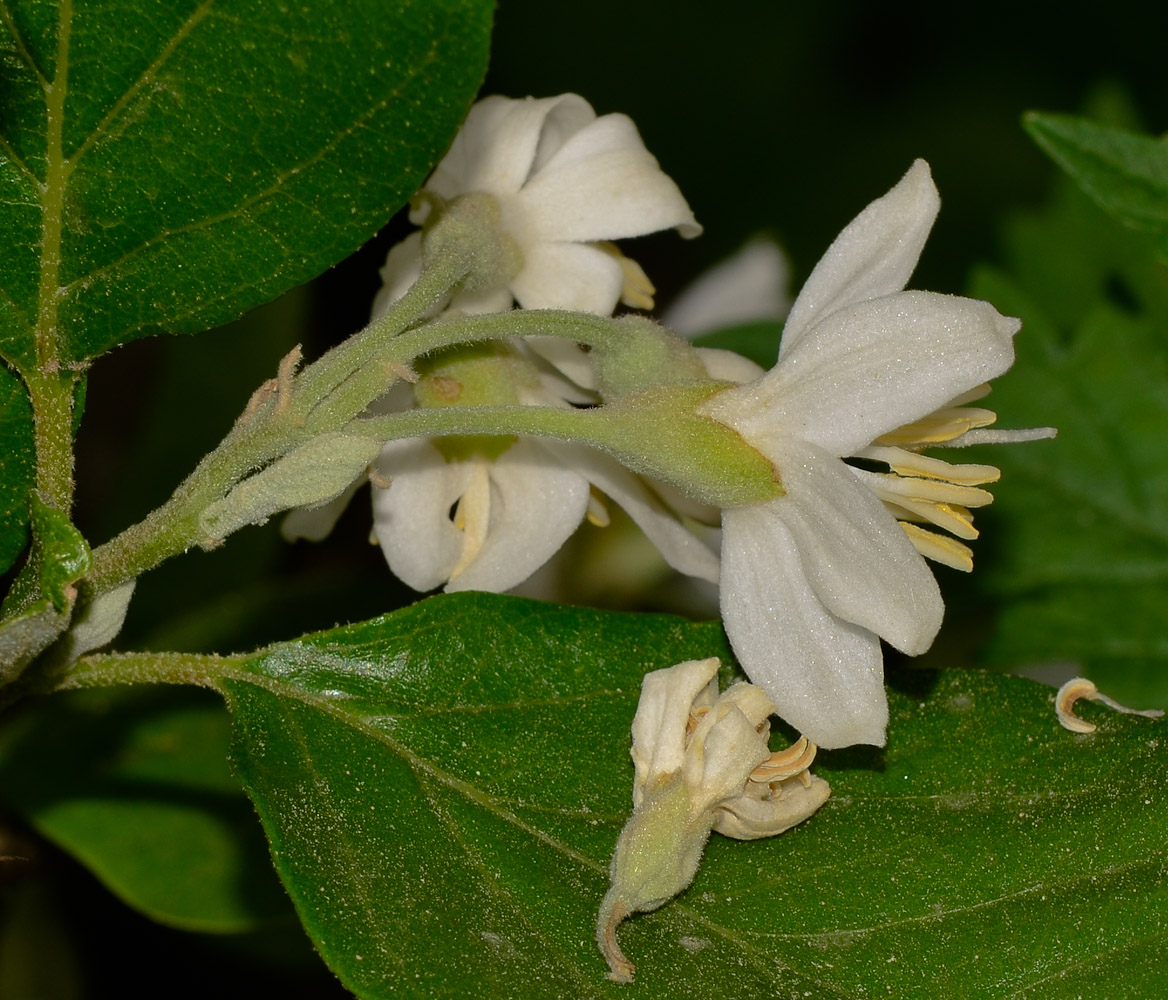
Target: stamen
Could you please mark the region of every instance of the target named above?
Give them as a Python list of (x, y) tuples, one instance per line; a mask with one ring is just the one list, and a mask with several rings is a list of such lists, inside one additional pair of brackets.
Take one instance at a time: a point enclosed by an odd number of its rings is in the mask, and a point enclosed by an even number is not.
[(934, 412), (916, 422), (898, 428), (876, 439), (875, 445), (920, 447), (949, 441), (976, 428), (988, 426), (996, 420), (996, 413), (986, 409), (966, 407), (949, 407)]
[(768, 760), (757, 766), (749, 776), (748, 780), (763, 784), (779, 781), (805, 773), (812, 763), (816, 755), (817, 746), (805, 737), (801, 738), (785, 750), (773, 753)]
[(454, 517), (454, 526), (463, 532), (463, 545), (457, 562), (448, 578), (454, 580), (466, 570), (478, 556), (487, 538), (490, 516), (490, 482), (487, 462), (475, 460), (472, 464), (471, 476), (466, 489), (457, 504)]
[(1164, 717), (1164, 711), (1155, 709), (1141, 710), (1129, 708), (1100, 693), (1095, 684), (1088, 679), (1079, 677), (1069, 680), (1060, 687), (1056, 695), (1056, 713), (1060, 725), (1073, 732), (1084, 733), (1094, 732), (1097, 727), (1093, 724), (1076, 716), (1073, 711), (1074, 703), (1082, 698), (1102, 703), (1120, 713), (1136, 715), (1152, 718)]
[(900, 521), (900, 525), (921, 556), (962, 571), (969, 572), (973, 569), (972, 550), (955, 539), (928, 531), (908, 522)]
[(920, 476), (968, 486), (973, 486), (997, 481), (1000, 477), (1000, 470), (993, 466), (972, 464), (955, 464), (900, 448), (872, 446), (857, 452), (857, 457), (881, 462), (888, 465), (892, 472), (905, 476)]
[(649, 311), (654, 308), (654, 297), (656, 290), (654, 286), (638, 263), (624, 254), (613, 242), (596, 242), (594, 245), (617, 260), (622, 270), (624, 281), (620, 300), (623, 304), (632, 308)]
[(586, 516), (589, 522), (598, 527), (607, 527), (610, 523), (610, 516), (603, 502), (593, 490), (590, 494), (586, 512)]

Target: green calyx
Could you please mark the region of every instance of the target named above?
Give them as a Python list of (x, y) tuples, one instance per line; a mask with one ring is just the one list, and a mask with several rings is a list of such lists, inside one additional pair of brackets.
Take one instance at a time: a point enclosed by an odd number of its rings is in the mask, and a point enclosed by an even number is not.
[[(440, 352), (418, 366), (419, 379), (414, 386), (415, 405), (422, 408), (514, 405), (520, 403), (519, 388), (536, 388), (538, 379), (533, 367), (504, 342), (486, 342), (457, 347)], [(472, 434), (434, 439), (434, 444), (448, 461), (467, 460), (477, 455), (490, 460), (496, 459), (515, 441), (515, 435), (476, 435)]]
[(675, 485), (695, 500), (720, 508), (737, 507), (771, 501), (785, 495), (778, 472), (769, 460), (749, 444), (733, 429), (694, 411), (714, 393), (727, 387), (726, 383), (703, 380), (698, 382), (656, 386), (635, 395), (625, 396), (592, 412), (605, 430), (606, 449), (635, 471)]
[(422, 244), (423, 267), (430, 267), (437, 261), (460, 259), (466, 266), (466, 275), (462, 280), (458, 290), (465, 292), (485, 292), (504, 287), (523, 269), (523, 258), (519, 247), (500, 225), (500, 210), (498, 201), (492, 196), (481, 191), (458, 196), (445, 204), (432, 197), (432, 210), (423, 229)]
[(693, 348), (687, 341), (650, 319), (639, 316), (625, 316), (613, 323), (613, 333), (602, 344), (593, 347), (592, 360), (596, 370), (601, 398), (613, 400), (662, 384), (708, 379), (706, 370)]

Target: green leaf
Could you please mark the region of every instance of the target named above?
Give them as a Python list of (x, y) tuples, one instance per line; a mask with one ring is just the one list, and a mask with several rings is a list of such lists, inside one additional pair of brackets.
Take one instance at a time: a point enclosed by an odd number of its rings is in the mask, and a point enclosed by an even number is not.
[(192, 332), (218, 325), (323, 271), (365, 242), (411, 194), (446, 146), (475, 92), (485, 67), (491, 7), (485, 0), (352, 0), (297, 5), (238, 0), (222, 5), (196, 0), (160, 4), (146, 0), (56, 4), (22, 1), (7, 4), (3, 18), (6, 109), (0, 175), (6, 234), (0, 346), (20, 366), (32, 364), (36, 337), (54, 337), (58, 362), (80, 362), (150, 332)]
[(158, 921), (189, 930), (239, 933), (290, 918), (287, 900), (272, 873), (254, 813), (226, 765), (229, 720), (218, 700), (200, 691), (122, 691), (84, 692), (59, 696), (15, 717), (0, 734), (0, 793), (6, 805), (27, 819), (41, 834), (83, 862), (121, 899)]
[[(196, 332), (221, 324), (324, 271), (363, 244), (404, 203), (448, 144), (481, 80), (486, 64), (492, 8), (491, 0), (329, 0), (308, 4), (276, 4), (261, 0), (175, 0), (113, 0), (107, 3), (16, 0), (0, 8), (0, 230), (0, 358), (24, 376), (78, 367), (120, 344), (157, 332)], [(23, 545), (32, 429), (31, 411), (6, 372), (0, 381), (0, 524), (0, 565)]]
[(1024, 117), (1024, 125), (1034, 139), (1076, 182), (1098, 204), (1126, 225), (1159, 235), (1160, 255), (1168, 260), (1168, 138), (1153, 138), (1122, 128), (1100, 124), (1079, 117), (1031, 112)]
[(1017, 220), (1011, 228), (1007, 252), (1009, 274), (983, 269), (973, 280), (970, 292), (1023, 319), (1015, 367), (996, 387), (991, 400), (1004, 426), (1058, 426), (1058, 440), (987, 451), (984, 458), (1003, 469), (1003, 483), (987, 519), (986, 537), (996, 548), (992, 571), (980, 580), (1002, 597), (1002, 608), (985, 654), (990, 663), (1013, 668), (1035, 663), (1070, 662), (1112, 696), (1140, 707), (1168, 705), (1168, 650), (1162, 624), (1168, 616), (1168, 454), (1162, 442), (1168, 421), (1168, 272), (1153, 259), (1145, 241), (1113, 224), (1079, 196), (1068, 191), (1049, 210)]
[[(694, 656), (728, 655), (720, 628), (667, 618), (576, 610), (480, 593), (437, 597), (381, 619), (270, 648), (224, 682), (234, 716), (233, 760), (270, 836), (273, 858), (307, 929), (330, 966), (359, 997), (622, 997), (629, 989), (608, 982), (593, 932), (611, 850), (630, 808), (629, 730), (643, 673)], [(893, 695), (889, 749), (823, 753), (816, 769), (832, 783), (834, 796), (810, 822), (773, 840), (745, 843), (714, 837), (693, 887), (674, 903), (621, 925), (621, 944), (638, 965), (636, 994), (645, 997), (1000, 997), (1003, 991), (1054, 1000), (1106, 982), (1108, 998), (1158, 996), (1168, 977), (1158, 960), (1168, 925), (1168, 799), (1159, 724), (1084, 707), (1099, 732), (1075, 736), (1056, 724), (1051, 689), (1018, 678), (959, 672), (909, 676), (907, 691)]]
[(28, 539), (29, 495), (35, 481), (35, 455), (33, 441), (33, 417), (28, 395), (18, 377), (0, 363), (0, 573), (7, 572), (24, 549)]

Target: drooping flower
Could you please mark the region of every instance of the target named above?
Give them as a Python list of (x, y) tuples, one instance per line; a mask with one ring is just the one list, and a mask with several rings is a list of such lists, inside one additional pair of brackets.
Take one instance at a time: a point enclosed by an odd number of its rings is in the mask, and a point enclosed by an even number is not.
[[(747, 674), (773, 697), (780, 715), (819, 745), (884, 744), (887, 715), (880, 639), (913, 656), (927, 650), (940, 626), (944, 603), (923, 555), (967, 568), (964, 546), (919, 525), (927, 522), (972, 538), (970, 508), (993, 499), (976, 485), (998, 478), (996, 468), (952, 465), (916, 453), (923, 446), (1051, 437), (1050, 429), (1027, 432), (978, 431), (996, 415), (961, 406), (1011, 365), (1018, 321), (1001, 316), (988, 302), (905, 289), (940, 206), (927, 164), (918, 160), (898, 184), (849, 223), (818, 264), (788, 314), (777, 365), (760, 379), (716, 393), (700, 411), (732, 428), (773, 463), (786, 494), (777, 500), (724, 510), (720, 599), (727, 634)], [(844, 462), (850, 456), (889, 466), (884, 475)]]
[[(416, 589), (505, 591), (519, 585), (549, 559), (586, 518), (603, 524), (608, 516), (594, 488), (623, 507), (675, 568), (684, 573), (716, 581), (719, 561), (714, 551), (690, 532), (681, 519), (637, 476), (612, 459), (583, 446), (551, 440), (489, 437), (432, 441), (416, 438), (388, 442), (372, 468), (374, 531), (393, 573)], [(567, 408), (566, 392), (555, 378), (545, 378), (510, 345), (498, 345), (478, 355), (447, 363), (420, 381), (417, 391), (430, 398), (440, 391), (451, 405), (490, 401)], [(494, 369), (497, 377), (485, 380), (492, 398), (461, 398), (470, 387), (463, 379), (482, 379)]]
[(750, 683), (738, 682), (719, 695), (717, 678), (718, 658), (682, 663), (646, 674), (632, 727), (633, 789), (634, 812), (620, 834), (610, 868), (611, 885), (598, 914), (597, 940), (610, 966), (609, 979), (630, 982), (634, 966), (623, 955), (616, 939), (616, 926), (631, 913), (657, 909), (692, 882), (711, 831), (739, 839), (757, 839), (780, 834), (812, 815), (830, 795), (829, 784), (808, 772), (816, 749), (803, 738), (786, 751), (774, 754), (769, 751), (769, 717), (775, 708), (765, 691)]
[[(632, 121), (622, 113), (599, 116), (579, 95), (567, 94), (548, 99), (488, 97), (475, 104), (451, 147), (415, 200), (410, 220), (421, 225), (446, 203), (464, 194), (487, 193), (498, 201), (501, 228), (516, 243), (523, 265), (506, 288), (456, 296), (450, 306), (466, 312), (494, 312), (511, 307), (569, 309), (609, 316), (621, 300), (637, 308), (651, 308), (653, 288), (637, 264), (619, 252), (610, 242), (675, 227), (686, 238), (702, 232), (680, 191), (645, 147)], [(413, 234), (392, 250), (382, 271), (384, 284), (373, 307), (376, 316), (401, 295), (420, 273), (420, 234)]]

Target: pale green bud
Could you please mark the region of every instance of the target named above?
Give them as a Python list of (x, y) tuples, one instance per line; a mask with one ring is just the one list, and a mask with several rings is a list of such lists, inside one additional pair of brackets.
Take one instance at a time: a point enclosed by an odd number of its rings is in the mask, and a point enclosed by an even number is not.
[(204, 545), (214, 544), (245, 525), (263, 523), (275, 513), (294, 508), (309, 508), (326, 504), (346, 490), (377, 455), (381, 447), (378, 441), (341, 432), (319, 435), (239, 484), (226, 497), (209, 505), (200, 516), (200, 526), (206, 538)]

